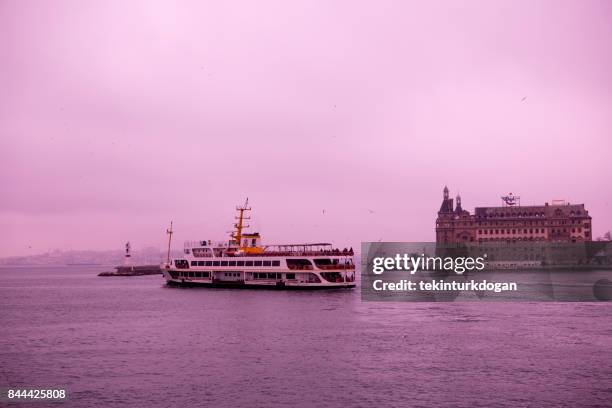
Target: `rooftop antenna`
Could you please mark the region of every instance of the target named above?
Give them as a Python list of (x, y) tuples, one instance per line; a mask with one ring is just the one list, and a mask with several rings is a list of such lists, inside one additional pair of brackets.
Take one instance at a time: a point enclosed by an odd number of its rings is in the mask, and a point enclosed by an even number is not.
[(167, 259), (167, 265), (171, 264), (170, 263), (170, 259), (171, 243), (171, 239), (173, 232), (173, 223), (171, 220), (170, 224), (170, 228), (166, 230), (166, 232), (168, 235), (168, 240)]
[(520, 206), (520, 196), (516, 196), (511, 193), (511, 191), (508, 195), (504, 196), (501, 197), (503, 204), (504, 208), (506, 206)]

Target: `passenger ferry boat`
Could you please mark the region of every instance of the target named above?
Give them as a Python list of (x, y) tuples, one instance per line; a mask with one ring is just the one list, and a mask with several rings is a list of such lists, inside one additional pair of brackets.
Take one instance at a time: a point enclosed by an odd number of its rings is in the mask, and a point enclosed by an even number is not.
[(172, 224), (168, 232), (169, 236), (167, 261), (162, 264), (163, 275), (169, 285), (217, 287), (296, 289), (355, 288), (355, 268), (352, 249), (336, 249), (328, 243), (271, 245), (267, 246), (262, 245), (260, 233), (247, 233), (243, 231), (250, 226), (243, 223), (251, 217), (245, 217), (245, 212), (250, 211), (247, 198), (245, 205), (236, 207), (238, 214), (229, 241), (214, 242), (209, 240), (191, 241), (185, 242), (183, 258), (170, 259), (170, 251), (172, 232)]

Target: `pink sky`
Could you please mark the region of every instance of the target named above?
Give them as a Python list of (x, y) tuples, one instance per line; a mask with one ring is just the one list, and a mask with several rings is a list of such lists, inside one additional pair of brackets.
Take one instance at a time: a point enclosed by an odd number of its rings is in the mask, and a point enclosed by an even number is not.
[(328, 2), (268, 2), (4, 1), (0, 2), (0, 224), (3, 234), (0, 256), (31, 254), (55, 249), (119, 249), (129, 239), (135, 249), (151, 245), (163, 248), (167, 223), (174, 219), (178, 249), (186, 238), (225, 239), (234, 217), (233, 208), (248, 196), (254, 208), (252, 224), (268, 242), (332, 241), (342, 248), (370, 240), (434, 240), (434, 223), (444, 184), (462, 195), (464, 209), (499, 204), (502, 193), (521, 194), (523, 205), (561, 199), (588, 205), (596, 237), (612, 229), (610, 175), (612, 171), (612, 5), (609, 1)]

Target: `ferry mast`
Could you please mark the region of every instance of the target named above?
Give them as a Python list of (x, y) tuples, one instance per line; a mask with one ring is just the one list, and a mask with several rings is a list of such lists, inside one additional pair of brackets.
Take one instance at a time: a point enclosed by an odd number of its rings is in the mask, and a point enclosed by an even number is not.
[(170, 262), (171, 242), (171, 240), (173, 232), (172, 225), (173, 227), (173, 223), (171, 220), (170, 224), (170, 228), (166, 230), (166, 232), (168, 236), (168, 240), (167, 259), (167, 263), (169, 266)]
[(244, 216), (244, 211), (250, 211), (252, 208), (248, 206), (248, 198), (247, 198), (244, 205), (235, 207), (239, 214), (235, 219), (239, 221), (233, 225), (237, 229), (231, 233), (231, 237), (236, 245), (242, 249), (243, 245), (242, 244), (242, 230), (249, 227), (249, 225), (244, 225), (244, 220), (248, 220), (251, 218)]

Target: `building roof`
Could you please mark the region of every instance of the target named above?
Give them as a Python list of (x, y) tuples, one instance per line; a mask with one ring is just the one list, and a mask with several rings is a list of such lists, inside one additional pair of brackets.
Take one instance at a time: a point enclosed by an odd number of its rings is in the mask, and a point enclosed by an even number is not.
[(528, 206), (515, 206), (493, 207), (475, 207), (475, 217), (502, 217), (545, 217), (562, 216), (566, 217), (573, 216), (588, 216), (588, 211), (584, 209), (584, 204), (568, 204), (564, 205), (550, 205)]

